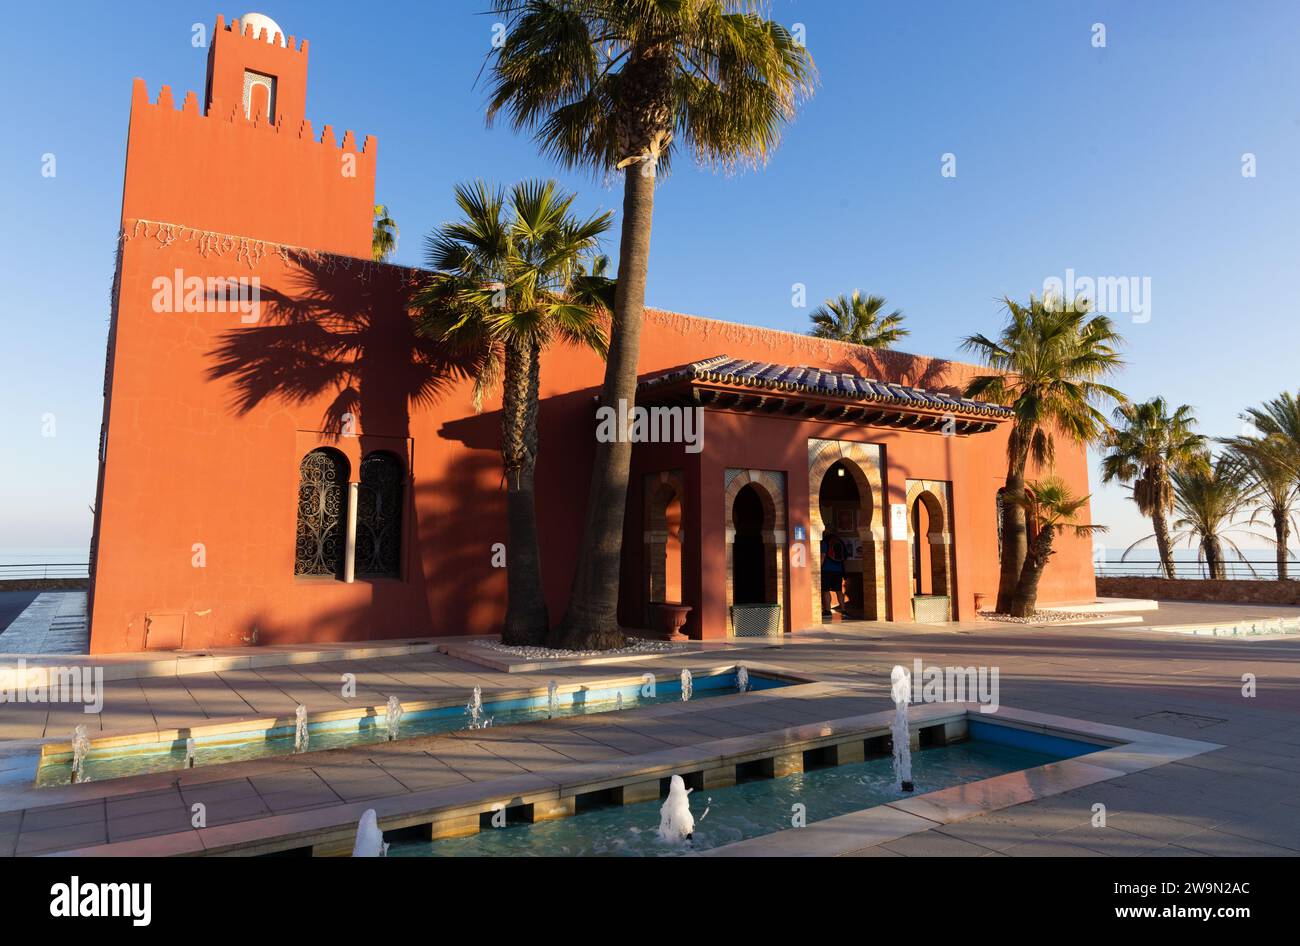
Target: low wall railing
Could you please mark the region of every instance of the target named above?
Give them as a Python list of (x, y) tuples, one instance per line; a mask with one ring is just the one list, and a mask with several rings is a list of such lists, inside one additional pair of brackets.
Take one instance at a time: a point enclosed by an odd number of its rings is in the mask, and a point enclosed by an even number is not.
[(42, 580), (63, 578), (82, 579), (88, 578), (89, 570), (88, 562), (35, 563), (0, 564), (0, 581)]
[[(1096, 578), (1166, 578), (1160, 562), (1094, 562), (1094, 570)], [(1230, 561), (1223, 564), (1224, 578), (1230, 580), (1254, 580), (1273, 581), (1278, 579), (1276, 562), (1253, 562)], [(1174, 562), (1175, 574), (1178, 579), (1210, 579), (1209, 567), (1202, 563), (1190, 562)], [(1288, 570), (1288, 580), (1300, 580), (1300, 562), (1290, 562)]]

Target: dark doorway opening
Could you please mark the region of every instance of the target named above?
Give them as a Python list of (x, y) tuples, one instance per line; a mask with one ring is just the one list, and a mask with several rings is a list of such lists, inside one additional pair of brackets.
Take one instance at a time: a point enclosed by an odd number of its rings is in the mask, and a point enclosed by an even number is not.
[(763, 534), (765, 513), (762, 498), (756, 488), (751, 484), (742, 488), (737, 494), (733, 506), (733, 524), (735, 531), (733, 543), (733, 603), (737, 605), (771, 603), (775, 597), (768, 594), (765, 546)]
[(863, 524), (862, 496), (854, 476), (844, 461), (838, 461), (827, 470), (821, 482), (818, 498), (824, 531), (818, 549), (822, 588), (822, 608), (834, 607), (834, 620), (840, 617), (861, 618), (865, 613), (863, 558), (861, 554), (860, 529)]

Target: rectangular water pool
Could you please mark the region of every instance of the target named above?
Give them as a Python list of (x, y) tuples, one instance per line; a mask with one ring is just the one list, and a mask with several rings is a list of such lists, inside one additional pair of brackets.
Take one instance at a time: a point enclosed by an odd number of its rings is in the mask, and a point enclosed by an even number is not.
[[(679, 676), (656, 678), (649, 675), (617, 681), (593, 688), (571, 686), (556, 693), (555, 719), (634, 708), (681, 700), (682, 688)], [(84, 764), (82, 781), (95, 781), (185, 768), (186, 740), (169, 740), (90, 749)], [(196, 737), (196, 765), (243, 761), (293, 753), (295, 728), (289, 725), (262, 730)], [(308, 751), (360, 746), (387, 740), (385, 712), (309, 723)], [(406, 711), (401, 718), (400, 737), (404, 739), (471, 728), (464, 704)], [(484, 722), (496, 726), (534, 722), (552, 718), (547, 694), (482, 702)], [(736, 669), (694, 675), (692, 682), (692, 701), (737, 693)], [(71, 753), (65, 752), (43, 756), (36, 774), (36, 787), (66, 784), (71, 780)], [(748, 675), (748, 689), (763, 690), (791, 685), (793, 681), (753, 672)], [(655, 682), (651, 693), (647, 677)]]
[[(661, 801), (599, 808), (567, 818), (533, 824), (509, 823), (500, 828), (483, 828), (478, 835), (432, 841), (393, 840), (388, 856), (409, 857), (497, 856), (684, 856), (789, 828), (800, 804), (808, 824), (908, 797), (895, 788), (891, 756), (884, 755), (861, 762), (816, 769), (779, 778), (754, 779), (731, 787), (694, 791), (689, 797), (696, 826), (690, 842), (668, 843), (658, 839)], [(916, 795), (1075, 757), (1108, 747), (1011, 727), (971, 721), (969, 741), (917, 750), (911, 756)]]

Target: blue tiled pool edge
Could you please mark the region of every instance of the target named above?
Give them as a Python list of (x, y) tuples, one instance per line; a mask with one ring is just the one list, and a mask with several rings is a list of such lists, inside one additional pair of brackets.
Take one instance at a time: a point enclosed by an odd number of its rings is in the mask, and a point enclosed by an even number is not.
[(1110, 748), (1110, 743), (1091, 743), (1067, 736), (1057, 735), (1041, 731), (1024, 729), (1002, 723), (988, 721), (977, 718), (969, 718), (967, 722), (968, 732), (971, 739), (1055, 755), (1062, 759), (1073, 758)]
[[(583, 715), (617, 711), (617, 696), (623, 696), (626, 710), (680, 700), (682, 686), (679, 675), (655, 679), (652, 699), (641, 696), (648, 674), (592, 685), (568, 685), (556, 691), (557, 718), (571, 718)], [(383, 740), (385, 714), (370, 706), (356, 714), (308, 722), (309, 752), (322, 749), (359, 747)], [(246, 758), (225, 759), (205, 764), (218, 764), (286, 754), (285, 750), (296, 729), (292, 724), (264, 728), (193, 736), (197, 748), (233, 750), (262, 745), (270, 747), (265, 753), (250, 753)], [(406, 711), (402, 717), (403, 739), (467, 730), (464, 704), (452, 704)], [(92, 747), (87, 759), (91, 765), (111, 760), (157, 758), (183, 763), (186, 738), (134, 743), (118, 743), (98, 749)], [(523, 725), (548, 719), (549, 699), (546, 693), (484, 701), (483, 718), (492, 719), (509, 714), (533, 714), (531, 718), (507, 718), (499, 725)], [(736, 692), (735, 667), (702, 671), (692, 679), (692, 698), (706, 699)], [(65, 751), (43, 751), (37, 769), (36, 788), (65, 783), (41, 778), (45, 770), (68, 772), (72, 753)], [(755, 670), (749, 674), (749, 691), (762, 691), (806, 682), (777, 673)], [(310, 736), (359, 734), (355, 744), (311, 748)], [(176, 771), (183, 765), (170, 764), (139, 772), (102, 776), (98, 780), (129, 777), (149, 771)], [(436, 723), (433, 727), (419, 728), (421, 723)], [(440, 720), (453, 725), (436, 726)]]

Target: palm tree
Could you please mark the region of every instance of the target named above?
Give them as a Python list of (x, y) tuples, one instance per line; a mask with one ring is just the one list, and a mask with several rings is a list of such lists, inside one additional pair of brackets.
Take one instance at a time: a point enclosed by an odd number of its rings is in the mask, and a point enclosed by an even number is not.
[(1220, 438), (1219, 442), (1228, 446), (1229, 450), (1246, 471), (1253, 491), (1251, 501), (1254, 506), (1249, 525), (1258, 525), (1265, 516), (1271, 521), (1276, 559), (1276, 575), (1279, 580), (1288, 580), (1289, 540), (1295, 528), (1292, 510), (1300, 498), (1300, 483), (1295, 466), (1295, 451), (1285, 438), (1276, 433), (1257, 438), (1252, 437)]
[(1284, 391), (1280, 396), (1264, 403), (1261, 407), (1250, 408), (1241, 416), (1252, 424), (1264, 437), (1277, 436), (1288, 455), (1285, 460), (1300, 477), (1300, 397)]
[(962, 347), (998, 373), (975, 377), (966, 387), (965, 396), (987, 398), (1010, 406), (1015, 414), (1008, 442), (1008, 462), (1002, 516), (1002, 556), (996, 611), (1008, 614), (1028, 552), (1025, 508), (1023, 502), (1026, 465), (1031, 458), (1039, 468), (1050, 466), (1054, 458), (1054, 431), (1078, 443), (1096, 442), (1109, 428), (1097, 405), (1107, 400), (1125, 401), (1123, 394), (1100, 381), (1123, 366), (1118, 349), (1123, 340), (1105, 315), (1089, 316), (1090, 306), (1084, 299), (1068, 304), (1054, 298), (1038, 299), (1031, 296), (1028, 306), (1004, 299), (1009, 321), (995, 340), (979, 334), (965, 338)]
[(1207, 455), (1202, 463), (1184, 471), (1174, 471), (1170, 474), (1174, 488), (1174, 506), (1179, 517), (1174, 523), (1174, 541), (1195, 542), (1199, 552), (1198, 559), (1205, 562), (1211, 579), (1225, 579), (1223, 544), (1230, 546), (1240, 560), (1247, 560), (1231, 537), (1233, 521), (1250, 503), (1252, 495), (1248, 471), (1232, 454), (1224, 454), (1212, 462)]
[[(582, 166), (603, 177), (622, 174), (624, 194), (616, 295), (601, 404), (634, 406), (656, 174), (668, 166), (674, 146), (684, 146), (702, 165), (762, 164), (778, 144), (781, 130), (815, 79), (811, 57), (783, 26), (764, 18), (766, 4), (758, 0), (494, 0), (492, 8), (506, 26), (504, 43), (492, 51), (488, 120), (506, 112), (515, 128), (532, 130), (541, 149), (569, 167)], [(552, 637), (557, 646), (609, 649), (624, 642), (616, 617), (621, 545), (632, 444), (619, 439), (596, 443), (583, 535), (567, 612)]]
[(1101, 525), (1079, 524), (1074, 521), (1079, 511), (1089, 503), (1090, 496), (1076, 497), (1065, 482), (1058, 477), (1049, 477), (1043, 480), (1032, 482), (1019, 494), (1017, 501), (1036, 526), (1036, 535), (1029, 548), (1013, 597), (1009, 613), (1015, 617), (1032, 617), (1036, 609), (1036, 600), (1041, 577), (1050, 558), (1055, 553), (1054, 542), (1057, 532), (1068, 529), (1073, 531), (1076, 536), (1083, 537), (1107, 530)]
[[(1262, 468), (1256, 468), (1256, 485), (1260, 487), (1258, 500), (1263, 508), (1256, 513), (1265, 512), (1272, 517), (1279, 580), (1287, 578), (1289, 553), (1286, 546), (1292, 529), (1290, 507), (1300, 496), (1300, 398), (1287, 391), (1266, 402), (1262, 406), (1249, 409), (1241, 416), (1256, 428), (1260, 437), (1239, 436), (1222, 441), (1243, 457), (1253, 456), (1257, 464), (1262, 462)], [(1293, 489), (1289, 489), (1285, 481), (1289, 472)]]
[(427, 263), (434, 273), (417, 297), (422, 330), (478, 360), (473, 403), (480, 410), (485, 393), (499, 386), (502, 390), (502, 454), (507, 490), (508, 545), (507, 604), (503, 641), (512, 644), (542, 644), (550, 627), (543, 591), (535, 508), (534, 472), (539, 448), (537, 427), (541, 350), (556, 341), (581, 346), (606, 355), (604, 296), (608, 296), (608, 280), (603, 277), (604, 264), (596, 254), (599, 236), (608, 230), (612, 214), (606, 213), (581, 220), (569, 214), (576, 195), (561, 192), (553, 181), (516, 184), (509, 196), (481, 181), (456, 187), (456, 200), (464, 219), (443, 225), (426, 239)]
[(898, 309), (886, 315), (880, 315), (886, 303), (883, 297), (872, 295), (863, 297), (856, 288), (850, 296), (841, 295), (837, 298), (827, 300), (809, 316), (813, 326), (809, 333), (815, 337), (837, 340), (871, 348), (886, 349), (911, 332), (901, 326), (905, 316)]
[(1205, 461), (1205, 437), (1193, 432), (1196, 420), (1192, 407), (1181, 405), (1170, 415), (1165, 399), (1156, 396), (1147, 402), (1123, 404), (1116, 408), (1114, 417), (1119, 423), (1105, 441), (1109, 451), (1102, 461), (1103, 482), (1133, 483), (1132, 497), (1142, 515), (1151, 518), (1162, 569), (1168, 579), (1176, 578), (1166, 517), (1174, 506), (1174, 493), (1170, 477), (1173, 472), (1187, 472)]
[(390, 216), (387, 206), (383, 204), (375, 204), (373, 212), (374, 219), (372, 233), (372, 259), (376, 261), (384, 261), (396, 250), (399, 230), (395, 222)]

